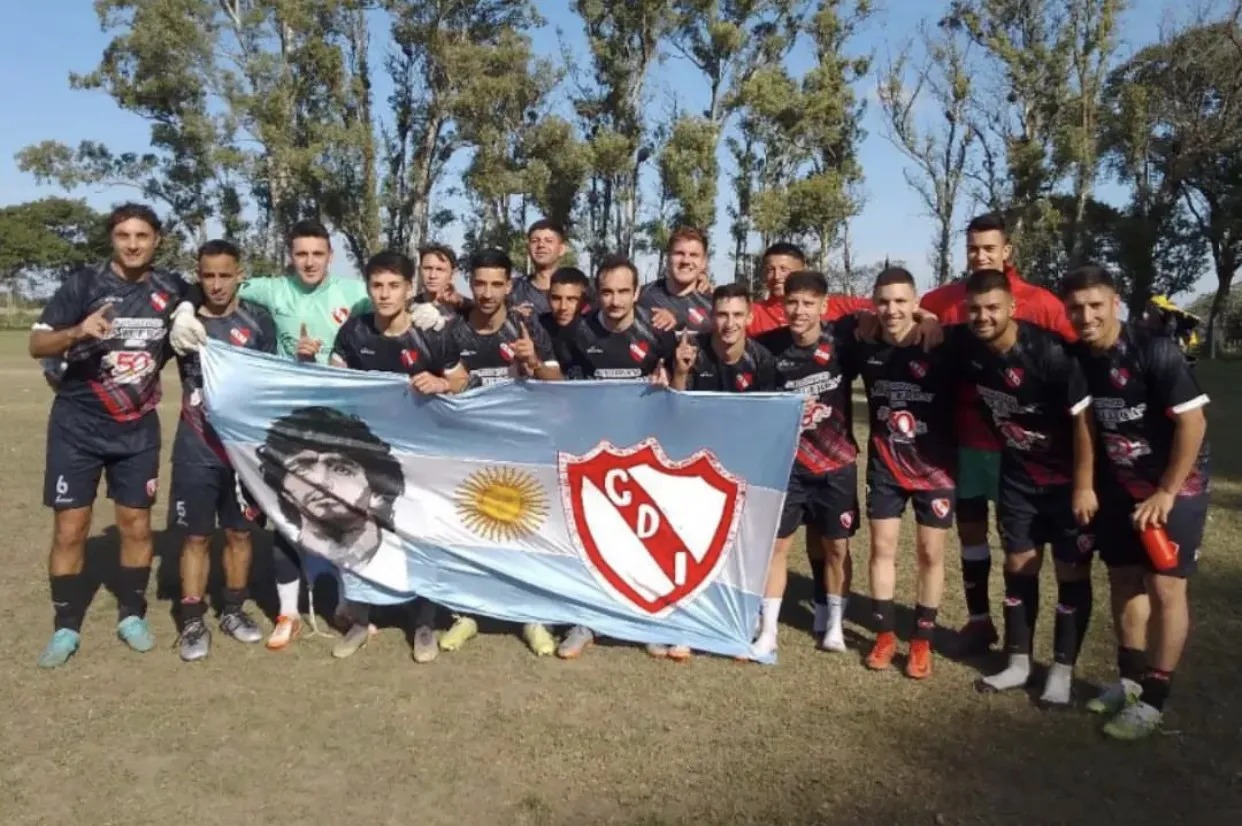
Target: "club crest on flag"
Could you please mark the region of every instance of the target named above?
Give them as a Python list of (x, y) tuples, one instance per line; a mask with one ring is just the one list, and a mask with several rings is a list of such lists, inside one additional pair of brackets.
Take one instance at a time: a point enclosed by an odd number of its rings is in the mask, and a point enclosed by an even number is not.
[(559, 479), (570, 533), (597, 582), (618, 601), (654, 617), (664, 616), (681, 604), (692, 599), (716, 578), (726, 549), (735, 538), (746, 493), (746, 482), (725, 470), (710, 451), (700, 450), (684, 461), (671, 461), (653, 438), (628, 448), (618, 448), (605, 440), (585, 455), (558, 454)]

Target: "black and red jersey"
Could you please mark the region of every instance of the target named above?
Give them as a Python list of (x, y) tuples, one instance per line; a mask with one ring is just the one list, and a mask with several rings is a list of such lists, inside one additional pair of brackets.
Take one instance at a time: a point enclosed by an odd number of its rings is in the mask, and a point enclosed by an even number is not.
[(412, 326), (398, 336), (387, 336), (376, 327), (375, 314), (371, 312), (349, 318), (338, 331), (329, 360), (351, 369), (395, 373), (411, 376), (427, 371), (441, 377), (460, 362), (457, 352), (452, 351), (446, 334), (420, 330)]
[(558, 353), (566, 378), (572, 380), (608, 379), (613, 380), (638, 380), (646, 378), (671, 359), (676, 347), (676, 337), (670, 332), (659, 331), (652, 326), (650, 316), (645, 310), (637, 309), (632, 324), (624, 330), (614, 332), (605, 327), (597, 313), (578, 318), (574, 323), (562, 330), (558, 340)]
[[(172, 463), (211, 466), (228, 466), (228, 459), (221, 441), (206, 419), (203, 403), (203, 377), (200, 359), (196, 352), (176, 358), (182, 386), (182, 403), (172, 456)], [(222, 317), (198, 316), (209, 338), (247, 349), (276, 354), (278, 347), (278, 339), (274, 321), (269, 313), (258, 305), (240, 300), (233, 312)]]
[(521, 336), (523, 325), (534, 344), (536, 355), (543, 365), (558, 366), (551, 339), (535, 318), (527, 321), (509, 314), (498, 331), (490, 333), (481, 333), (475, 330), (464, 317), (454, 322), (445, 330), (450, 351), (458, 356), (461, 363), (470, 371), (470, 387), (488, 386), (512, 379), (515, 375), (515, 351), (513, 345)]
[(1005, 354), (994, 351), (963, 326), (949, 327), (946, 345), (964, 380), (972, 383), (977, 389), (986, 417), (1002, 443), (1001, 484), (1033, 492), (1045, 487), (1071, 484), (1073, 475), (1073, 418), (1092, 402), (1083, 372), (1068, 343), (1057, 334), (1028, 322), (1014, 320), (1019, 332), (1015, 343)]
[[(528, 304), (532, 309), (532, 317), (545, 314), (551, 311), (549, 292), (541, 289), (535, 285), (530, 276), (517, 276), (512, 279), (511, 289), (507, 302), (508, 307), (519, 307)], [(595, 292), (588, 286), (584, 293), (579, 310), (580, 314), (587, 314), (596, 304)]]
[(697, 332), (711, 331), (713, 303), (711, 294), (693, 290), (687, 294), (677, 295), (669, 291), (667, 278), (643, 286), (637, 302), (639, 306), (648, 310), (665, 309), (675, 317), (678, 329), (687, 329)]
[(853, 368), (863, 379), (869, 406), (869, 443), (868, 462), (871, 469), (882, 469), (901, 489), (909, 491), (953, 489), (956, 458), (956, 442), (953, 423), (956, 369), (945, 346), (927, 353), (921, 345), (897, 346), (877, 339), (873, 342), (859, 342), (852, 348)]
[(104, 340), (84, 340), (72, 346), (65, 355), (67, 366), (56, 394), (88, 414), (121, 422), (136, 421), (157, 408), (161, 398), (160, 372), (172, 354), (167, 338), (173, 312), (190, 286), (176, 274), (154, 269), (139, 281), (129, 281), (116, 274), (109, 263), (100, 267), (83, 269), (66, 277), (43, 311), (34, 329), (60, 330), (75, 326), (106, 304), (111, 305), (112, 333)]
[[(1102, 469), (1097, 478), (1120, 486), (1129, 496), (1142, 501), (1154, 493), (1170, 461), (1175, 429), (1174, 416), (1204, 406), (1209, 403), (1175, 340), (1132, 324), (1124, 324), (1116, 342), (1106, 351), (1094, 351), (1082, 342), (1075, 347), (1093, 399), (1093, 413), (1098, 426)], [(1187, 497), (1206, 492), (1209, 482), (1208, 465), (1209, 447), (1205, 438), (1194, 467), (1177, 495)]]
[[(712, 347), (710, 332), (694, 335), (694, 343), (698, 349), (697, 357), (688, 377), (687, 390), (700, 391), (742, 393), (747, 392), (773, 392), (779, 390), (775, 358), (765, 347), (748, 338), (741, 356), (735, 363), (725, 363)], [(671, 375), (672, 367), (670, 363), (669, 370)]]
[(807, 347), (797, 344), (788, 328), (781, 328), (761, 337), (761, 342), (775, 355), (779, 389), (816, 400), (805, 416), (796, 455), (795, 474), (821, 476), (856, 462), (858, 448), (853, 434), (851, 384), (855, 375), (853, 371), (856, 319), (850, 316), (835, 322), (821, 324), (821, 335)]

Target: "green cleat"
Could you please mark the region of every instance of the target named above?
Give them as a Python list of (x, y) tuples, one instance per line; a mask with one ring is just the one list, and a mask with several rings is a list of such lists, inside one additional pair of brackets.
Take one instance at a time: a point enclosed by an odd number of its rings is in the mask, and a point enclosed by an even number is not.
[(1111, 716), (1119, 713), (1128, 706), (1138, 701), (1141, 694), (1141, 687), (1135, 681), (1123, 679), (1108, 686), (1097, 696), (1088, 701), (1086, 708), (1091, 713)]
[(531, 651), (538, 657), (550, 656), (555, 654), (557, 645), (554, 637), (544, 625), (537, 623), (528, 623), (523, 626), (522, 633), (523, 638)]
[(450, 652), (459, 650), (467, 642), (478, 634), (478, 624), (474, 618), (466, 616), (456, 616), (450, 629), (442, 635), (439, 641), (439, 648), (443, 651)]
[(65, 664), (79, 648), (80, 636), (78, 632), (67, 628), (62, 628), (56, 630), (46, 647), (38, 659), (38, 666), (42, 668), (54, 668)]
[(1162, 712), (1150, 705), (1138, 701), (1126, 707), (1104, 725), (1102, 730), (1105, 735), (1117, 740), (1134, 741), (1144, 739), (1159, 731), (1162, 719)]
[(156, 641), (145, 618), (136, 616), (129, 616), (119, 622), (117, 628), (118, 637), (123, 641), (133, 650), (140, 653), (148, 652), (155, 647)]

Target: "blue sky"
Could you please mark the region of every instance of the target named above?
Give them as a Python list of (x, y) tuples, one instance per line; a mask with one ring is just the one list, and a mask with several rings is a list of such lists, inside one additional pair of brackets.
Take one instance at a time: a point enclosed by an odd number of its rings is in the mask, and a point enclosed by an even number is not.
[[(72, 2), (17, 3), (7, 10), (6, 25), (0, 28), (0, 75), (9, 79), (2, 101), (5, 127), (0, 133), (0, 204), (10, 204), (61, 193), (55, 186), (40, 186), (17, 168), (13, 155), (23, 147), (47, 138), (74, 144), (83, 139), (99, 140), (114, 148), (142, 151), (148, 142), (148, 126), (142, 119), (119, 109), (105, 93), (71, 90), (67, 79), (71, 71), (86, 72), (94, 67), (110, 37), (101, 31), (90, 3), (79, 0)], [(868, 134), (860, 150), (867, 206), (851, 226), (857, 263), (868, 263), (888, 257), (905, 260), (924, 284), (929, 277), (928, 253), (933, 226), (901, 176), (906, 160), (886, 141), (874, 99), (874, 78), (862, 80), (857, 94), (871, 99), (864, 125)], [(936, 0), (887, 0), (854, 40), (855, 51), (873, 54), (882, 64), (913, 37), (920, 19), (937, 17), (947, 3)], [(647, 96), (654, 112), (666, 113), (677, 99), (689, 108), (701, 108), (707, 92), (695, 67), (670, 54), (651, 74)], [(535, 35), (536, 50), (555, 57), (561, 52), (558, 28), (571, 51), (584, 55), (585, 45), (579, 22), (568, 10), (569, 0), (538, 0), (537, 4), (548, 23)], [(1121, 34), (1123, 56), (1155, 37), (1168, 7), (1162, 0), (1132, 0)], [(70, 194), (103, 209), (130, 196), (133, 190), (77, 190)], [(713, 245), (720, 250), (728, 249), (727, 216), (722, 206)], [(732, 265), (723, 255), (715, 255), (712, 262), (719, 281), (731, 279)], [(805, 67), (812, 57), (802, 48), (790, 58), (795, 70)], [(1120, 193), (1102, 181), (1101, 196), (1114, 200)], [(376, 102), (382, 102), (388, 91), (382, 84), (376, 90)]]

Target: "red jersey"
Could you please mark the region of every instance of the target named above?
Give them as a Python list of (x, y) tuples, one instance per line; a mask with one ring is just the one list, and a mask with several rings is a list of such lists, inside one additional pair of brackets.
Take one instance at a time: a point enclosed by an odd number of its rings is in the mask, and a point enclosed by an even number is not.
[[(1077, 337), (1069, 321), (1062, 302), (1050, 291), (1023, 280), (1010, 264), (1005, 269), (1015, 301), (1014, 318), (1057, 333), (1072, 343)], [(956, 416), (959, 432), (959, 445), (966, 448), (991, 451), (999, 451), (1001, 444), (984, 417), (974, 384), (961, 382), (957, 393)], [(943, 326), (965, 324), (969, 321), (966, 305), (965, 279), (958, 279), (935, 289), (924, 295), (921, 301), (922, 308), (936, 315)]]
[[(770, 296), (762, 301), (752, 302), (752, 320), (747, 329), (747, 335), (752, 338), (789, 325), (781, 298)], [(874, 310), (872, 302), (869, 298), (844, 295), (829, 295), (827, 309), (820, 320), (830, 323), (861, 310)]]

